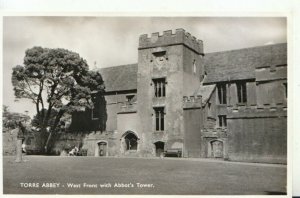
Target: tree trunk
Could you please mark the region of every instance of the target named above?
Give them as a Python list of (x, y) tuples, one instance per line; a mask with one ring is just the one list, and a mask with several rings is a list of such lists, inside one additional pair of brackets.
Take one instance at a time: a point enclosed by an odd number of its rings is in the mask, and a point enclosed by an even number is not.
[(53, 126), (50, 130), (50, 132), (44, 147), (45, 151), (45, 153), (48, 153), (50, 151), (49, 148), (50, 142), (52, 137), (56, 130), (56, 128), (62, 116), (65, 112), (64, 110), (60, 110), (57, 115)]
[(49, 151), (49, 147), (48, 149), (49, 143), (50, 141), (53, 133), (51, 131), (48, 137), (44, 147), (46, 155)]

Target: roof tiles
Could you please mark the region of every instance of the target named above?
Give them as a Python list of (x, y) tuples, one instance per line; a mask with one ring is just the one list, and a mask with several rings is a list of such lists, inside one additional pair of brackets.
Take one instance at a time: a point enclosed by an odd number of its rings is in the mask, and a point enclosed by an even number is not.
[(102, 68), (98, 70), (102, 76), (103, 79), (105, 84), (106, 89), (105, 87), (106, 92), (117, 91), (121, 91), (137, 89), (137, 64), (127, 64), (129, 65), (124, 65), (116, 66), (112, 67)]
[(213, 83), (222, 81), (239, 80), (255, 78), (255, 68), (263, 67), (267, 67), (287, 64), (287, 44), (286, 43), (282, 44), (269, 45), (257, 47), (228, 51), (211, 53), (206, 54), (204, 58), (205, 62), (205, 69), (207, 76), (205, 83)]

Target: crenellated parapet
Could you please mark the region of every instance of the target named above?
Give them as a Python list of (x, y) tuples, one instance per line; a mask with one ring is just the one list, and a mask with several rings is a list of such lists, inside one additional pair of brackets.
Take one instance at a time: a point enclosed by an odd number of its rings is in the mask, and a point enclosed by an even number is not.
[(285, 104), (281, 103), (280, 104), (272, 105), (267, 104), (260, 106), (253, 105), (249, 106), (235, 106), (227, 107), (227, 119), (244, 118), (254, 118), (273, 117), (286, 117), (287, 115), (287, 107)]
[(152, 33), (151, 37), (146, 34), (141, 35), (139, 39), (139, 50), (142, 49), (152, 48), (159, 47), (174, 45), (180, 45), (180, 44), (184, 45), (197, 53), (202, 55), (204, 54), (203, 49), (203, 41), (198, 39), (190, 34), (191, 33), (187, 32), (183, 29), (176, 29), (175, 33), (174, 33), (170, 30), (164, 31), (162, 35), (158, 34), (160, 32)]
[(257, 82), (267, 81), (282, 80), (287, 79), (287, 65), (279, 65), (275, 66), (272, 66), (256, 67), (255, 72), (255, 77)]
[(202, 96), (200, 95), (196, 95), (198, 96), (183, 96), (183, 107), (184, 109), (197, 108), (201, 108), (202, 106)]

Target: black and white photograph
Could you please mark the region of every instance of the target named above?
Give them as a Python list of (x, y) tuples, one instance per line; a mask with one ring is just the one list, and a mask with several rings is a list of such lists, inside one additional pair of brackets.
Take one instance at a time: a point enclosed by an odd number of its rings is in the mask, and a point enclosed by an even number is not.
[(278, 16), (232, 17), (185, 16), (3, 16), (3, 94), (2, 117), (3, 195), (23, 194), (96, 195), (287, 195), (288, 133), (288, 74), (288, 17)]

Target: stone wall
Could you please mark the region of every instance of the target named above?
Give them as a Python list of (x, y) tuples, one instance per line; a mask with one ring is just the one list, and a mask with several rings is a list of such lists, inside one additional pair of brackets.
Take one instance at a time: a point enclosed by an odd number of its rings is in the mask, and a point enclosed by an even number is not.
[(138, 116), (136, 112), (132, 112), (128, 113), (119, 113), (117, 117), (118, 117), (117, 120), (118, 120), (117, 129), (118, 133), (123, 134), (127, 131), (132, 131), (136, 133), (137, 134), (139, 134), (137, 127), (137, 116)]
[(183, 48), (183, 57), (182, 55), (183, 61), (183, 67), (183, 87), (184, 87), (183, 91), (183, 95), (185, 96), (189, 96), (193, 95), (200, 85), (200, 81), (201, 81), (204, 75), (204, 70), (203, 66), (204, 64), (204, 60), (203, 56), (196, 53), (188, 48), (184, 47), (186, 48)]
[(119, 150), (120, 146), (119, 147), (120, 141), (117, 137), (118, 136), (116, 132), (98, 132), (94, 133), (91, 133), (86, 136), (83, 142), (83, 148), (88, 150), (87, 151), (88, 156), (99, 156), (99, 143), (104, 142), (107, 144), (107, 148), (106, 151), (105, 156), (118, 156), (120, 152)]
[(17, 137), (18, 129), (13, 129), (15, 130), (9, 130), (3, 131), (2, 136), (3, 139), (2, 140), (3, 144), (2, 149), (3, 147), (3, 155), (15, 155), (16, 153), (16, 147)]
[(127, 101), (127, 100), (126, 96), (129, 94), (136, 95), (136, 90), (134, 91), (128, 91), (120, 93), (116, 92), (114, 93), (110, 93), (110, 94), (105, 96), (105, 98), (107, 102), (107, 116), (106, 131), (113, 131), (117, 130), (117, 114), (121, 109), (121, 108)]
[(285, 65), (281, 65), (274, 67), (267, 66), (258, 68), (257, 67), (255, 71), (256, 79), (256, 95), (257, 105), (260, 106), (268, 105), (273, 106), (282, 105), (286, 106), (287, 104), (287, 66)]
[(107, 151), (106, 156), (116, 156), (119, 154), (119, 150), (117, 145), (118, 141), (116, 141), (115, 133), (113, 132), (103, 132), (97, 131), (95, 132), (85, 132), (67, 133), (63, 133), (56, 135), (54, 145), (53, 143), (52, 150), (51, 149), (52, 154), (60, 155), (64, 155), (66, 154), (72, 149), (76, 146), (77, 147), (81, 150), (83, 150), (82, 149), (87, 151), (87, 156), (99, 156), (99, 154), (98, 143), (102, 142), (106, 142), (107, 144)]
[(270, 163), (282, 163), (286, 164), (287, 160), (287, 123), (286, 108), (260, 108), (254, 107), (250, 108), (244, 107), (240, 107), (240, 108), (230, 111), (227, 119), (228, 125), (229, 155), (229, 159), (235, 161), (263, 162)]
[(201, 147), (201, 130), (203, 127), (202, 109), (200, 108), (186, 108), (188, 109), (184, 109), (184, 115), (183, 113), (184, 121), (184, 128), (185, 132), (184, 137), (184, 144), (183, 157), (200, 157)]
[(214, 152), (216, 152), (213, 148), (213, 147), (212, 143), (216, 141), (221, 142), (222, 146), (220, 150), (220, 154), (219, 157), (224, 159), (228, 159), (228, 142), (227, 129), (225, 128), (205, 128), (201, 130), (201, 152), (200, 156), (204, 158), (216, 158)]
[[(16, 153), (16, 146), (18, 129), (5, 129), (2, 134), (3, 148), (3, 155), (15, 155)], [(43, 150), (42, 140), (40, 134), (41, 133), (36, 133), (28, 132), (28, 133), (25, 137), (24, 142), (26, 146), (25, 149), (27, 150), (27, 154), (41, 154)]]

